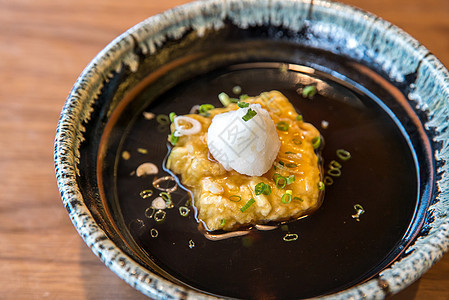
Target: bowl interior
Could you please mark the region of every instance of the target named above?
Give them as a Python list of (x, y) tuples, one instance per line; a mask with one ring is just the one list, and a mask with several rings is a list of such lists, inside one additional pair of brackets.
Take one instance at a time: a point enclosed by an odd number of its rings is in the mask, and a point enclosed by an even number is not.
[[(201, 38), (192, 30), (179, 39), (167, 40), (161, 50), (150, 56), (137, 50), (140, 65), (136, 71), (125, 67), (114, 73), (104, 86), (92, 113), (91, 121), (86, 124), (85, 142), (80, 146), (79, 184), (84, 198), (96, 221), (116, 245), (145, 269), (150, 270), (180, 285), (213, 295), (241, 298), (306, 298), (338, 292), (374, 277), (404, 254), (405, 250), (420, 233), (426, 217), (426, 211), (432, 200), (435, 181), (432, 145), (422, 124), (426, 116), (414, 108), (406, 98), (410, 82), (395, 82), (372, 61), (357, 61), (348, 56), (297, 44), (295, 39), (307, 36), (307, 30), (297, 33), (294, 40), (290, 31), (278, 26), (256, 26), (242, 29), (229, 22), (221, 29), (208, 31)], [(284, 93), (307, 120), (320, 129), (325, 141), (323, 156), (325, 163), (338, 159), (334, 151), (343, 148), (351, 152), (352, 159), (343, 163), (342, 176), (334, 179), (334, 184), (327, 187), (323, 206), (312, 215), (269, 232), (252, 231), (249, 235), (218, 241), (209, 241), (198, 230), (193, 207), (188, 217), (181, 217), (178, 208), (190, 200), (190, 195), (176, 178), (165, 187), (179, 186), (171, 195), (175, 208), (168, 211), (164, 222), (156, 222), (150, 203), (163, 189), (156, 189), (153, 183), (155, 176), (135, 177), (135, 170), (142, 163), (153, 162), (160, 168), (156, 177), (173, 176), (163, 165), (169, 149), (167, 144), (168, 124), (157, 116), (167, 116), (171, 111), (186, 115), (194, 105), (206, 103), (220, 106), (217, 95), (224, 91), (231, 95), (235, 85), (241, 86), (244, 93), (252, 95), (275, 89)], [(304, 99), (299, 91), (308, 84), (317, 85), (319, 93), (312, 99)], [(355, 204), (362, 204), (366, 211), (359, 221), (353, 218)], [(298, 240), (287, 242), (282, 239), (287, 234), (298, 234)], [(142, 198), (141, 191), (153, 190), (153, 197)], [(330, 123), (327, 129), (320, 128), (323, 120)], [(151, 236), (152, 228), (158, 231), (157, 237)], [(154, 118), (148, 119), (148, 113), (154, 114)], [(124, 152), (131, 155), (124, 159)]]

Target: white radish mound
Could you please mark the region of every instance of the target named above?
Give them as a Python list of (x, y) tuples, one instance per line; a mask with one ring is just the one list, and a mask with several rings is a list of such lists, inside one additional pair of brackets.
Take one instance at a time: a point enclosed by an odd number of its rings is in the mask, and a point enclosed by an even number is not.
[[(274, 124), (268, 112), (258, 104), (252, 104), (248, 107), (216, 115), (208, 129), (207, 142), (209, 150), (214, 157), (227, 171), (234, 170), (239, 173), (250, 176), (260, 176), (267, 172), (271, 167), (278, 153), (281, 144)], [(242, 119), (247, 113), (250, 108), (258, 113), (254, 117), (247, 121)]]

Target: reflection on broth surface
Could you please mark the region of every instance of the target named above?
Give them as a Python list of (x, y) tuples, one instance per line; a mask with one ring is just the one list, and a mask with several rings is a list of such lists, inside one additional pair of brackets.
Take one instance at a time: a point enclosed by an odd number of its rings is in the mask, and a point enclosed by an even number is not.
[[(317, 296), (345, 288), (375, 275), (391, 260), (383, 261), (397, 249), (399, 242), (406, 233), (414, 212), (419, 189), (415, 156), (407, 135), (392, 113), (370, 94), (324, 74), (303, 74), (304, 67), (269, 63), (257, 63), (221, 69), (182, 83), (159, 96), (132, 124), (121, 141), (117, 156), (116, 179), (116, 193), (123, 219), (135, 241), (151, 262), (156, 264), (176, 280), (196, 289), (222, 296), (256, 299), (293, 299)], [(227, 239), (210, 241), (198, 228), (198, 212), (190, 200), (196, 201), (195, 194), (186, 189), (165, 166), (168, 151), (167, 136), (170, 132), (170, 112), (186, 116), (192, 107), (203, 101), (218, 107), (222, 106), (216, 95), (224, 91), (232, 97), (232, 88), (238, 85), (242, 88), (242, 94), (257, 95), (268, 90), (277, 90), (287, 97), (296, 111), (304, 116), (304, 121), (319, 129), (326, 143), (321, 154), (324, 160), (323, 175), (328, 176), (325, 199), (319, 209), (307, 217), (276, 227), (261, 227), (246, 234)], [(158, 166), (158, 173), (139, 177), (135, 176), (136, 167), (149, 162)], [(304, 87), (312, 84), (316, 87), (316, 93), (311, 99), (303, 96)], [(343, 160), (336, 152), (344, 148), (351, 156), (351, 160)], [(353, 219), (356, 203), (364, 208), (364, 213)], [(143, 101), (151, 91), (144, 90), (136, 97), (136, 101)], [(283, 148), (284, 161), (294, 151)], [(274, 170), (270, 169), (266, 184), (270, 183)], [(231, 191), (223, 187), (223, 193), (229, 198)], [(252, 190), (259, 181), (250, 183)], [(246, 197), (238, 209), (246, 203)], [(271, 192), (278, 190), (272, 186)]]

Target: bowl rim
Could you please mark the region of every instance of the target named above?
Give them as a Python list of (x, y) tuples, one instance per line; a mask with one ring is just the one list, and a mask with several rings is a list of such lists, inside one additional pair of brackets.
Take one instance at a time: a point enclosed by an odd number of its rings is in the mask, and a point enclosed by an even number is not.
[[(301, 21), (319, 24), (322, 30), (329, 18), (334, 17), (336, 22), (353, 22), (367, 26), (372, 30), (382, 32), (407, 54), (419, 61), (415, 70), (419, 77), (408, 96), (423, 111), (429, 115), (429, 121), (425, 124), (427, 129), (436, 131), (434, 141), (441, 143), (441, 148), (435, 151), (435, 160), (442, 161), (437, 171), (441, 176), (438, 185), (437, 202), (429, 207), (429, 212), (435, 219), (431, 224), (427, 235), (419, 237), (406, 251), (407, 255), (380, 273), (378, 278), (374, 278), (343, 291), (319, 299), (342, 299), (383, 298), (392, 293), (397, 293), (412, 283), (428, 270), (449, 249), (449, 192), (446, 163), (449, 154), (444, 151), (449, 146), (446, 141), (445, 127), (442, 123), (443, 117), (449, 110), (447, 102), (449, 91), (449, 74), (445, 67), (420, 43), (402, 30), (388, 22), (370, 13), (351, 6), (326, 0), (209, 0), (192, 2), (172, 9), (144, 20), (116, 38), (95, 57), (83, 71), (72, 88), (61, 113), (56, 132), (54, 156), (56, 178), (62, 201), (76, 229), (90, 249), (115, 273), (126, 282), (144, 294), (156, 299), (175, 298), (218, 299), (214, 296), (208, 295), (186, 287), (180, 286), (144, 268), (127, 255), (107, 237), (106, 233), (97, 225), (84, 200), (77, 182), (79, 174), (78, 165), (80, 158), (79, 147), (83, 141), (84, 123), (90, 120), (91, 108), (98, 96), (106, 78), (112, 73), (121, 69), (125, 64), (132, 72), (138, 69), (138, 57), (133, 51), (136, 46), (140, 48), (144, 54), (156, 52), (166, 38), (181, 38), (187, 28), (194, 28), (200, 37), (205, 30), (221, 28), (226, 18), (243, 28), (254, 25), (280, 22), (273, 15), (272, 8), (296, 8), (302, 12), (313, 13), (314, 19), (305, 19)], [(394, 79), (401, 81), (408, 70), (396, 69), (393, 62), (398, 58), (388, 54), (388, 49), (380, 49), (377, 63)], [(301, 24), (281, 24), (297, 30)], [(433, 75), (434, 83), (422, 78), (427, 75)], [(435, 94), (438, 98), (432, 99)]]

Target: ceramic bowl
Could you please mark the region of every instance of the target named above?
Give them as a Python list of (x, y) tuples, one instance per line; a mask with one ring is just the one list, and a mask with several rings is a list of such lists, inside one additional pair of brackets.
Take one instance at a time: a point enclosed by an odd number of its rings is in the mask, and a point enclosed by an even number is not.
[[(136, 145), (163, 123), (135, 128), (142, 120), (143, 112), (149, 121), (155, 116), (146, 111), (151, 105), (162, 114), (171, 109), (187, 110), (194, 103), (192, 86), (205, 95), (216, 93), (218, 86), (229, 90), (241, 80), (248, 86), (285, 89), (297, 87), (296, 79), (322, 76), (361, 91), (378, 102), (397, 124), (410, 147), (416, 164), (416, 199), (404, 214), (394, 210), (390, 221), (404, 216), (404, 229), (379, 259), (361, 275), (346, 279), (327, 289), (314, 288), (307, 293), (288, 296), (293, 298), (314, 297), (325, 299), (379, 299), (398, 292), (414, 282), (446, 253), (449, 245), (448, 152), (447, 116), (449, 112), (449, 72), (424, 46), (397, 27), (367, 12), (339, 3), (320, 0), (212, 0), (193, 2), (149, 18), (123, 33), (98, 54), (78, 78), (64, 106), (58, 126), (55, 144), (55, 164), (58, 185), (63, 203), (74, 225), (88, 246), (118, 276), (144, 294), (155, 299), (214, 299), (218, 297), (258, 297), (247, 282), (248, 291), (239, 294), (239, 290), (228, 292), (197, 283), (187, 269), (176, 272), (162, 263), (160, 257), (147, 249), (153, 244), (143, 202), (127, 204), (121, 199), (127, 195), (139, 198), (134, 187), (140, 178), (122, 180), (127, 165), (121, 166), (123, 160), (136, 165), (145, 161), (142, 157), (166, 151), (166, 132), (158, 132), (160, 141), (150, 137), (146, 143), (151, 150), (138, 148), (136, 152), (123, 151), (129, 140)], [(335, 259), (323, 260), (320, 265), (321, 277), (312, 268), (309, 275), (320, 283), (323, 273), (335, 269)], [(358, 224), (369, 224), (375, 210), (373, 205)], [(376, 227), (371, 227), (370, 240), (383, 239), (381, 229), (376, 237)], [(271, 294), (268, 287), (263, 297), (286, 298), (285, 294)], [(358, 228), (350, 216), (339, 224)], [(191, 258), (181, 256), (175, 264), (183, 264)], [(326, 212), (318, 212), (309, 219), (316, 220)], [(342, 273), (349, 272), (349, 266), (341, 263)], [(198, 237), (196, 250), (202, 245)], [(292, 76), (282, 75), (283, 70)], [(194, 234), (186, 230), (184, 235)], [(330, 257), (324, 251), (322, 257)]]

